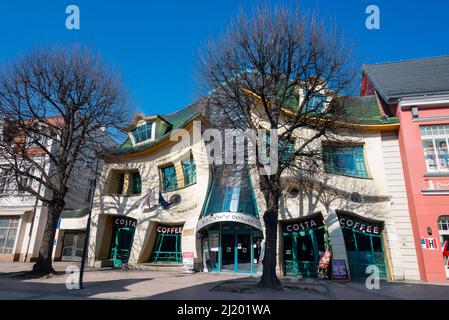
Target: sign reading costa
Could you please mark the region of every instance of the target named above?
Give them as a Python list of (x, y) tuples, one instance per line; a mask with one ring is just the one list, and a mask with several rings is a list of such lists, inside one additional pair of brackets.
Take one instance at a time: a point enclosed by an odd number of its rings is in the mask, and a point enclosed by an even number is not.
[(136, 226), (137, 220), (133, 218), (122, 216), (121, 216), (114, 218), (114, 224), (118, 227), (129, 227), (136, 228)]
[(158, 225), (157, 230), (158, 233), (163, 234), (182, 234), (183, 226), (178, 226), (180, 225), (175, 226), (171, 225)]
[(350, 216), (338, 214), (339, 221), (341, 226), (357, 230), (365, 233), (378, 235), (381, 233), (382, 229), (382, 224), (380, 223), (365, 222)]
[(294, 232), (305, 231), (310, 229), (314, 229), (323, 226), (323, 221), (321, 216), (317, 216), (306, 220), (302, 220), (297, 222), (288, 223), (284, 223), (283, 228), (284, 232)]

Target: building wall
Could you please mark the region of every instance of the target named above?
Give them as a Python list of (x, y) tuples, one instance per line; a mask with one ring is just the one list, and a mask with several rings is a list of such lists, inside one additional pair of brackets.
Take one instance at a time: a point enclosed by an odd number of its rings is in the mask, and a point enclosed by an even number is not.
[(397, 132), (384, 132), (382, 135), (382, 148), (386, 181), (388, 192), (392, 197), (391, 202), (391, 211), (394, 221), (389, 228), (394, 228), (394, 232), (388, 237), (391, 244), (392, 258), (395, 262), (393, 266), (396, 275), (405, 279), (419, 280), (419, 271), (411, 222), (408, 207), (406, 190), (404, 177), (399, 146)]
[[(123, 215), (138, 219), (129, 260), (129, 264), (147, 262), (150, 254), (147, 250), (151, 250), (155, 237), (155, 227), (156, 223), (173, 224), (183, 224), (182, 243), (182, 252), (193, 252), (195, 263), (200, 264), (201, 254), (197, 249), (196, 226), (207, 194), (210, 177), (209, 166), (204, 141), (196, 141), (190, 146), (181, 145), (182, 142), (161, 148), (149, 154), (137, 157), (123, 157), (106, 164), (95, 197), (92, 218), (89, 252), (89, 265), (99, 265), (101, 260), (107, 259), (107, 253), (110, 248), (110, 234), (104, 235), (109, 220), (100, 217), (107, 215)], [(159, 167), (169, 163), (178, 161), (189, 153), (191, 152), (195, 161), (197, 176), (196, 183), (171, 192), (163, 192), (164, 199), (168, 201), (172, 195), (177, 194), (181, 196), (180, 204), (167, 210), (160, 208), (149, 212), (135, 204), (151, 191), (158, 193), (160, 186)], [(108, 176), (112, 170), (132, 170), (137, 168), (140, 172), (142, 183), (142, 195), (122, 197), (108, 194)]]
[[(408, 203), (413, 225), (414, 236), (421, 276), (421, 280), (432, 282), (447, 282), (444, 266), (444, 262), (441, 250), (441, 244), (437, 226), (438, 217), (442, 215), (449, 215), (449, 194), (425, 194), (422, 190), (428, 189), (430, 179), (435, 183), (439, 182), (445, 184), (449, 183), (449, 175), (431, 176), (427, 174), (419, 127), (421, 125), (427, 125), (448, 124), (449, 120), (439, 119), (427, 119), (425, 118), (447, 116), (449, 108), (449, 106), (441, 107), (434, 108), (419, 109), (419, 116), (417, 120), (413, 120), (411, 110), (404, 110), (398, 109), (401, 125), (399, 133), (399, 141), (401, 149), (402, 158), (402, 162), (407, 189)], [(426, 250), (421, 247), (421, 237), (432, 237), (437, 239), (439, 250)], [(427, 230), (428, 226), (432, 229), (433, 235), (429, 236)]]
[[(362, 217), (384, 221), (384, 237), (385, 254), (390, 279), (399, 280), (418, 280), (419, 276), (410, 220), (406, 204), (405, 185), (401, 171), (398, 141), (395, 132), (382, 133), (378, 132), (366, 132), (348, 133), (347, 138), (355, 142), (364, 143), (367, 167), (371, 178), (355, 178), (338, 175), (326, 174), (319, 181), (324, 181), (329, 185), (351, 192), (358, 192), (363, 195), (378, 196), (379, 201), (355, 203), (346, 198), (340, 197), (323, 196), (309, 190), (301, 190), (299, 196), (294, 198), (283, 196), (280, 207), (280, 222), (306, 217), (312, 214), (321, 212), (331, 241), (333, 258), (344, 260), (348, 263), (343, 233), (337, 215), (337, 211), (346, 211), (354, 213)], [(278, 262), (277, 267), (278, 273), (282, 275), (282, 251), (283, 247), (281, 227), (278, 229)], [(259, 189), (256, 193), (261, 218), (264, 211), (264, 200)], [(257, 176), (253, 178), (258, 181)]]

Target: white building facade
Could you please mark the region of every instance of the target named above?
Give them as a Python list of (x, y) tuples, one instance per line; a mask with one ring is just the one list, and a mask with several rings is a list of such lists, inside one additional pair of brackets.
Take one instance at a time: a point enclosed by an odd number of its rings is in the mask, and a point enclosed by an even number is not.
[[(209, 125), (207, 108), (199, 102), (169, 115), (147, 117), (141, 114), (135, 116), (131, 124), (122, 130), (130, 135), (124, 144), (109, 154), (95, 196), (89, 248), (89, 265), (94, 266), (108, 266), (135, 268), (174, 268), (207, 272), (233, 272), (253, 274), (260, 273), (264, 252), (264, 235), (263, 214), (265, 210), (265, 201), (260, 191), (258, 175), (250, 170), (241, 170), (236, 166), (212, 166), (208, 157), (207, 139), (195, 133), (204, 131)], [(393, 280), (418, 280), (419, 276), (397, 140), (398, 119), (383, 120), (375, 97), (354, 98), (353, 107), (369, 108), (372, 113), (340, 135), (348, 141), (343, 145), (327, 145), (322, 141), (318, 141), (324, 153), (323, 173), (317, 180), (304, 184), (287, 172), (282, 177), (284, 190), (278, 220), (278, 273), (282, 276), (318, 276), (323, 268), (327, 276), (336, 279), (366, 277), (366, 268), (374, 265), (381, 278)], [(169, 139), (174, 132), (179, 139)]]

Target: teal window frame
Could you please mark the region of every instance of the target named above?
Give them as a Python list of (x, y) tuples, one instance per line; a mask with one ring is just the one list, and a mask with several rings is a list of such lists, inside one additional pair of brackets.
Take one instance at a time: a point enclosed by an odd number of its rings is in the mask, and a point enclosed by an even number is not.
[(121, 172), (123, 173), (119, 173), (120, 177), (119, 175), (119, 178), (117, 193), (118, 195), (122, 195), (124, 192), (124, 187), (125, 173)]
[(169, 166), (167, 166), (160, 169), (161, 170), (162, 180), (162, 188), (164, 192), (168, 192), (173, 191), (178, 189), (177, 179), (176, 170), (173, 164)]
[[(181, 234), (166, 234), (158, 233), (156, 241), (149, 260), (150, 263), (173, 264), (181, 264), (182, 262), (181, 238)], [(163, 250), (164, 241), (169, 239), (171, 237), (175, 237), (175, 246), (174, 250)]]
[(141, 194), (142, 186), (141, 177), (139, 172), (132, 172), (132, 179), (133, 185), (132, 194), (134, 195)]
[(191, 156), (188, 162), (182, 162), (182, 167), (184, 175), (184, 185), (187, 186), (196, 183), (196, 165), (194, 160), (192, 156)]
[[(295, 143), (294, 139), (290, 138), (287, 144), (285, 146), (285, 138), (280, 138), (282, 139), (278, 139), (278, 154), (281, 154), (278, 158), (281, 163), (290, 161), (293, 157), (295, 152)], [(268, 155), (269, 151), (271, 140), (270, 136), (265, 132), (263, 134), (264, 141), (267, 148), (267, 153)]]
[(146, 123), (144, 124), (139, 126), (132, 130), (131, 133), (134, 137), (135, 143), (138, 143), (151, 139), (152, 135), (152, 131), (153, 123)]
[[(324, 250), (329, 252), (328, 242), (329, 236), (324, 225), (319, 227), (297, 232), (283, 232), (283, 236), (284, 248), (283, 253), (284, 267), (284, 271), (286, 275), (316, 276), (320, 257), (319, 250), (319, 232), (323, 232)], [(302, 237), (310, 237), (312, 248), (313, 246), (313, 260), (301, 260), (298, 250), (299, 238)], [(304, 250), (306, 249), (305, 242), (301, 242), (302, 248)], [(290, 248), (290, 253), (286, 252), (286, 247)], [(290, 244), (287, 246), (287, 242)]]
[(325, 145), (323, 148), (323, 159), (325, 172), (359, 178), (369, 178), (367, 166), (365, 159), (364, 149), (364, 145), (342, 146)]
[[(385, 250), (383, 242), (383, 236), (365, 233), (348, 227), (342, 226), (342, 230), (344, 233), (344, 238), (350, 272), (352, 278), (357, 279), (361, 279), (366, 277), (366, 267), (370, 265), (374, 265), (378, 267), (380, 272), (379, 273), (380, 279), (387, 279), (387, 272)], [(357, 235), (362, 236), (369, 237), (370, 250), (364, 251), (359, 250), (359, 245), (357, 239)], [(380, 251), (375, 251), (373, 239), (378, 239), (380, 246)], [(367, 251), (367, 254), (362, 254)]]

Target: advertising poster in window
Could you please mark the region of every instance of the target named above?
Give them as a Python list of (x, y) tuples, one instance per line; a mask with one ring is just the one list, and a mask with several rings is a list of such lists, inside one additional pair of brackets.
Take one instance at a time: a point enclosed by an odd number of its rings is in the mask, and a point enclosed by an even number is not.
[(345, 260), (332, 260), (332, 279), (335, 280), (348, 280), (348, 274)]

